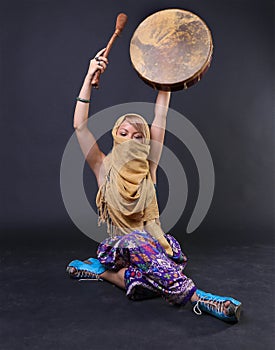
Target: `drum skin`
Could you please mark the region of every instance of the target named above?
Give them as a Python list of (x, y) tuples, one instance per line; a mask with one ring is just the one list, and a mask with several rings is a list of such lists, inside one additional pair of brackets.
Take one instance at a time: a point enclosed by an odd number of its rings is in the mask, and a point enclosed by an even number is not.
[(130, 44), (130, 57), (134, 68), (142, 80), (157, 90), (174, 91), (188, 88), (200, 80), (209, 67), (211, 62), (213, 50), (213, 44), (210, 30), (202, 19), (193, 13), (182, 9), (167, 9), (152, 14), (139, 24), (132, 37)]

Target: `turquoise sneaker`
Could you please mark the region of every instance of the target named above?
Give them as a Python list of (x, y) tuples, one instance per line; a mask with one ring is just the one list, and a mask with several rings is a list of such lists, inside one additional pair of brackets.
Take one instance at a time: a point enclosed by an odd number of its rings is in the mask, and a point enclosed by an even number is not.
[[(193, 310), (197, 315), (201, 315), (203, 311), (208, 313), (224, 321), (229, 322), (235, 323), (239, 321), (241, 312), (241, 303), (235, 299), (230, 297), (226, 297), (210, 294), (212, 293), (207, 293), (201, 290), (197, 289), (196, 293), (199, 299), (192, 303), (193, 307)], [(229, 307), (227, 308), (228, 312), (224, 313), (223, 309), (225, 301), (230, 301)]]
[(106, 268), (100, 263), (98, 259), (92, 258), (90, 258), (86, 260), (88, 262), (84, 262), (79, 260), (74, 260), (67, 266), (66, 270), (69, 274), (71, 278), (82, 280), (93, 280), (102, 281), (102, 280), (99, 276), (104, 272), (106, 271)]

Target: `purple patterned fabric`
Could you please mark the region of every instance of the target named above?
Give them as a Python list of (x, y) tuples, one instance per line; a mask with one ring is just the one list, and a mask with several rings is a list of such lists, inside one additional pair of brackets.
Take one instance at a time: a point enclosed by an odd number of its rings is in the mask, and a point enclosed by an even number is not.
[(173, 249), (173, 257), (169, 257), (159, 242), (146, 232), (133, 231), (133, 232), (124, 236), (116, 236), (112, 238), (108, 238), (99, 245), (97, 253), (99, 261), (106, 266), (109, 270), (117, 271), (124, 267), (127, 268), (125, 275), (126, 293), (129, 298), (133, 300), (137, 300), (159, 296), (163, 296), (169, 303), (183, 305), (190, 299), (196, 288), (192, 280), (187, 277), (183, 274), (183, 270), (187, 262), (187, 258), (182, 252), (179, 244), (175, 238), (167, 233), (166, 237)]

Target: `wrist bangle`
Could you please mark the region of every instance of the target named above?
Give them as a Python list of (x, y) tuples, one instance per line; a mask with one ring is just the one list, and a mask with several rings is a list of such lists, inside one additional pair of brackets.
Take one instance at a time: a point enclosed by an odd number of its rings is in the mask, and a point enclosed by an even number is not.
[(78, 96), (77, 98), (76, 96), (76, 100), (84, 103), (90, 103), (91, 101), (92, 100), (83, 99)]

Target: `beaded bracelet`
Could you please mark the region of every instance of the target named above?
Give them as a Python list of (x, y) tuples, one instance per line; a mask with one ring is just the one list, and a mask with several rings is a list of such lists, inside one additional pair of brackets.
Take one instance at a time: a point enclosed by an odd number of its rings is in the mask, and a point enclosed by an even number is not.
[(76, 96), (76, 100), (84, 103), (90, 103), (91, 101), (92, 100), (83, 99), (78, 96), (77, 98)]

